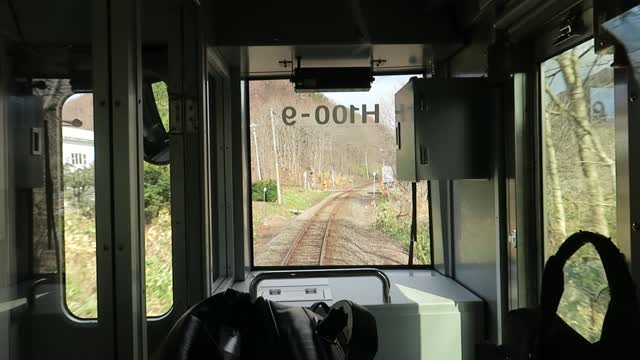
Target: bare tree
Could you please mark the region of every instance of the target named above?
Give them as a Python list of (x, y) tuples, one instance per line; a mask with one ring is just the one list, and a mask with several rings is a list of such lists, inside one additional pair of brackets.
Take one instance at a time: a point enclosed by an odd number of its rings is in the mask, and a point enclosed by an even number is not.
[(552, 211), (552, 221), (547, 225), (552, 239), (565, 239), (567, 234), (566, 225), (566, 216), (560, 177), (558, 173), (558, 164), (553, 136), (551, 136), (552, 132), (551, 124), (552, 115), (548, 109), (545, 114), (543, 122), (546, 136), (544, 136), (546, 156), (546, 164), (548, 171), (551, 195)]
[[(606, 218), (605, 201), (602, 188), (600, 184), (597, 162), (606, 157), (599, 144), (599, 139), (594, 134), (590, 119), (590, 111), (583, 81), (578, 70), (578, 54), (575, 48), (573, 50), (566, 52), (558, 57), (561, 73), (567, 87), (570, 113), (568, 117), (575, 125), (574, 129), (578, 147), (578, 151), (583, 174), (587, 181), (590, 201), (594, 202), (591, 219), (593, 230), (606, 236), (610, 235)], [(547, 94), (553, 93), (547, 87)]]

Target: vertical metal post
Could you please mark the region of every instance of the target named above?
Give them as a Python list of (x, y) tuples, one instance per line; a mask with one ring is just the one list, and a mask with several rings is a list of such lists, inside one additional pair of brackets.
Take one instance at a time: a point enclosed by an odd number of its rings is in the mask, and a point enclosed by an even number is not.
[(185, 210), (186, 218), (186, 239), (188, 263), (188, 287), (189, 305), (193, 305), (208, 296), (210, 284), (208, 280), (210, 272), (206, 260), (212, 256), (206, 250), (209, 239), (205, 237), (205, 233), (208, 221), (204, 216), (205, 199), (210, 192), (205, 187), (204, 177), (205, 169), (208, 165), (204, 161), (203, 124), (206, 119), (205, 115), (204, 94), (206, 71), (204, 34), (203, 29), (202, 8), (199, 2), (189, 0), (183, 2), (184, 12), (183, 33), (183, 99), (184, 133), (185, 147), (184, 151), (185, 171), (185, 187), (184, 192), (186, 204)]
[(168, 75), (168, 82), (169, 108), (171, 165), (170, 170), (171, 204), (171, 215), (173, 272), (174, 312), (181, 313), (188, 308), (188, 292), (186, 228), (186, 212), (184, 175), (185, 171), (184, 150), (185, 146), (184, 135), (184, 116), (183, 112), (184, 102), (182, 98), (183, 64), (183, 17), (182, 0), (172, 0), (169, 7), (170, 21), (170, 28), (168, 44), (168, 56), (169, 60)]
[(233, 188), (230, 199), (233, 204), (233, 217), (234, 235), (231, 239), (233, 251), (234, 264), (233, 273), (235, 279), (243, 281), (250, 271), (251, 263), (251, 242), (252, 236), (250, 216), (251, 199), (250, 186), (250, 166), (249, 161), (250, 145), (248, 141), (249, 106), (248, 84), (242, 79), (240, 68), (234, 67), (230, 69), (229, 83), (231, 91), (227, 92), (224, 99), (231, 107), (231, 159), (232, 165), (230, 174), (226, 175), (233, 180), (231, 184)]
[[(494, 173), (493, 178), (495, 193), (494, 204), (496, 220), (496, 254), (495, 258), (497, 292), (496, 296), (497, 302), (496, 306), (497, 312), (497, 320), (496, 318), (497, 329), (496, 340), (501, 344), (503, 340), (504, 332), (504, 326), (508, 309), (508, 291), (509, 281), (507, 269), (508, 259), (507, 203), (507, 178), (505, 168), (505, 147), (503, 141), (495, 141), (493, 150), (494, 154)], [(496, 97), (495, 110), (498, 114), (495, 118), (493, 125), (495, 129), (493, 135), (495, 139), (505, 139), (505, 121), (504, 110), (505, 92), (503, 86), (494, 90)], [(507, 84), (513, 86), (511, 82)]]
[(231, 82), (230, 77), (218, 78), (217, 83), (221, 85), (215, 100), (218, 107), (218, 118), (215, 120), (220, 124), (219, 133), (219, 140), (223, 150), (218, 176), (222, 185), (219, 196), (221, 200), (219, 204), (219, 209), (223, 216), (225, 224), (222, 228), (223, 232), (220, 236), (220, 241), (225, 243), (225, 254), (227, 257), (227, 262), (225, 272), (226, 276), (235, 276), (234, 270), (238, 268), (236, 250), (234, 241), (237, 237), (234, 216), (237, 204), (234, 201), (234, 187), (233, 170), (234, 166), (232, 149), (233, 143), (233, 106), (229, 100), (232, 89)]
[(202, 27), (202, 10), (200, 4), (189, 0), (170, 0), (170, 9), (172, 29), (169, 40), (169, 85), (171, 137), (171, 168), (172, 224), (174, 271), (174, 312), (181, 313), (206, 296), (211, 282), (210, 266), (206, 260), (211, 258), (207, 236), (210, 232), (208, 217), (209, 192), (205, 187), (204, 174), (208, 173), (209, 164), (205, 162), (204, 149), (206, 149), (203, 132), (207, 128), (204, 123), (206, 111), (205, 97), (206, 81), (204, 39)]
[(411, 185), (412, 211), (412, 218), (410, 235), (409, 254), (408, 265), (413, 265), (414, 252), (415, 244), (417, 240), (417, 183), (412, 181)]
[[(5, 77), (8, 61), (5, 56), (4, 40), (0, 38), (0, 288), (7, 292), (13, 291), (9, 290), (16, 281), (11, 274), (13, 274), (12, 264), (13, 252), (9, 227), (12, 222), (10, 218), (12, 212), (9, 207), (9, 180), (8, 176), (9, 172), (8, 143), (8, 119), (6, 105), (6, 98), (5, 87), (6, 81)], [(5, 359), (11, 358), (12, 348), (12, 343), (9, 335), (11, 331), (11, 315), (9, 311), (2, 311), (0, 314), (0, 358)], [(12, 293), (4, 295), (6, 299), (12, 299)]]
[(109, 41), (111, 73), (110, 100), (111, 114), (110, 118), (111, 148), (113, 232), (114, 242), (113, 254), (114, 290), (113, 296), (115, 317), (116, 359), (147, 359), (145, 288), (143, 208), (142, 149), (142, 84), (140, 29), (140, 0), (110, 0), (109, 5), (109, 19), (110, 37)]
[(96, 232), (97, 301), (99, 322), (98, 327), (98, 335), (101, 340), (103, 359), (115, 359), (117, 343), (115, 339), (116, 319), (114, 259), (114, 251), (115, 247), (114, 230), (113, 176), (111, 171), (113, 139), (112, 128), (112, 111), (110, 58), (111, 54), (110, 45), (110, 15), (111, 11), (108, 0), (93, 1), (92, 16), (93, 24), (92, 35), (93, 77), (95, 172)]
[(442, 181), (430, 181), (430, 198), (431, 216), (430, 220), (432, 240), (432, 249), (431, 249), (434, 268), (442, 274), (450, 277), (454, 277), (453, 257), (453, 222), (452, 211), (453, 203), (452, 182), (444, 180)]
[[(636, 158), (640, 152), (640, 142), (636, 141), (640, 138), (640, 129), (639, 125), (640, 115), (640, 85), (637, 81), (638, 79), (630, 72), (628, 79), (628, 95), (627, 99), (629, 106), (628, 112), (629, 134), (629, 139), (636, 139), (632, 146), (629, 140), (630, 145), (628, 157), (629, 163), (636, 166), (630, 166), (629, 173), (632, 180), (630, 183), (633, 190), (630, 194), (629, 199), (636, 199), (630, 205), (630, 212), (633, 220), (632, 227), (633, 233), (630, 244), (629, 255), (632, 275), (636, 283), (640, 283), (640, 193), (637, 192), (640, 187), (640, 158)], [(638, 294), (640, 297), (640, 288), (638, 288)]]

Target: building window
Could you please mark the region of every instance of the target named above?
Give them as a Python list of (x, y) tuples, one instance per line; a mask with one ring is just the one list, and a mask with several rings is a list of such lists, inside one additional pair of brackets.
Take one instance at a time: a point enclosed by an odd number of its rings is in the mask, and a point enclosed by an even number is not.
[(82, 153), (72, 153), (71, 155), (71, 159), (70, 163), (73, 165), (87, 165), (87, 155)]
[[(545, 259), (554, 254), (562, 242), (571, 234), (580, 230), (592, 231), (611, 237), (615, 243), (616, 227), (616, 196), (614, 106), (614, 72), (612, 66), (613, 55), (594, 53), (594, 41), (589, 41), (543, 62), (541, 68), (543, 158), (544, 210), (544, 253)], [(599, 257), (591, 245), (586, 245), (565, 266), (565, 290), (558, 312), (563, 319), (583, 336), (593, 342), (599, 339), (602, 325), (609, 301), (608, 283)]]
[[(336, 92), (296, 93), (291, 82), (284, 80), (251, 81), (249, 85), (253, 232), (253, 265), (259, 267), (273, 267), (385, 265), (408, 266), (412, 218), (412, 184), (396, 181), (395, 93), (410, 79), (410, 75), (376, 77), (369, 92)], [(431, 263), (427, 182), (417, 184), (417, 241), (414, 245), (414, 264), (427, 265)]]

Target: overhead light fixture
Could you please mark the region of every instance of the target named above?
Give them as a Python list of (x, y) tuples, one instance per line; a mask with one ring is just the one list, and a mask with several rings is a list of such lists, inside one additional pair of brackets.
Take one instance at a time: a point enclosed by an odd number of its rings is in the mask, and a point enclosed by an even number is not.
[(328, 67), (302, 68), (300, 65), (300, 58), (298, 58), (298, 66), (294, 70), (291, 80), (294, 84), (296, 92), (300, 93), (321, 92), (344, 92), (369, 91), (373, 80), (373, 70), (369, 67)]

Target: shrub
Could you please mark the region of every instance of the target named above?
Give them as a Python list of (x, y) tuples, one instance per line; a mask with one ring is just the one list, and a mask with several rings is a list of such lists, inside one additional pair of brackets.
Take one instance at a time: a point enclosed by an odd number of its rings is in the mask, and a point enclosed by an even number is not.
[[(377, 207), (376, 222), (376, 226), (387, 235), (400, 242), (403, 248), (408, 251), (410, 245), (411, 235), (411, 217), (400, 218), (401, 210), (389, 203), (382, 202)], [(416, 243), (414, 245), (415, 256), (421, 264), (429, 264), (431, 261), (430, 249), (429, 230), (427, 226), (418, 226)]]
[(63, 178), (65, 189), (64, 195), (66, 200), (69, 201), (71, 207), (75, 208), (85, 217), (90, 219), (95, 217), (95, 175), (94, 177), (95, 167), (93, 163), (90, 166), (77, 169), (70, 164), (66, 164)]
[(171, 206), (170, 172), (170, 167), (167, 165), (160, 166), (144, 162), (144, 202), (145, 222), (149, 224), (157, 217), (160, 212), (165, 209), (170, 212)]
[(273, 202), (277, 201), (277, 185), (275, 180), (260, 180), (262, 181), (257, 181), (252, 184), (252, 200), (257, 201), (265, 201), (265, 194), (263, 193), (263, 189), (266, 188), (266, 202)]

